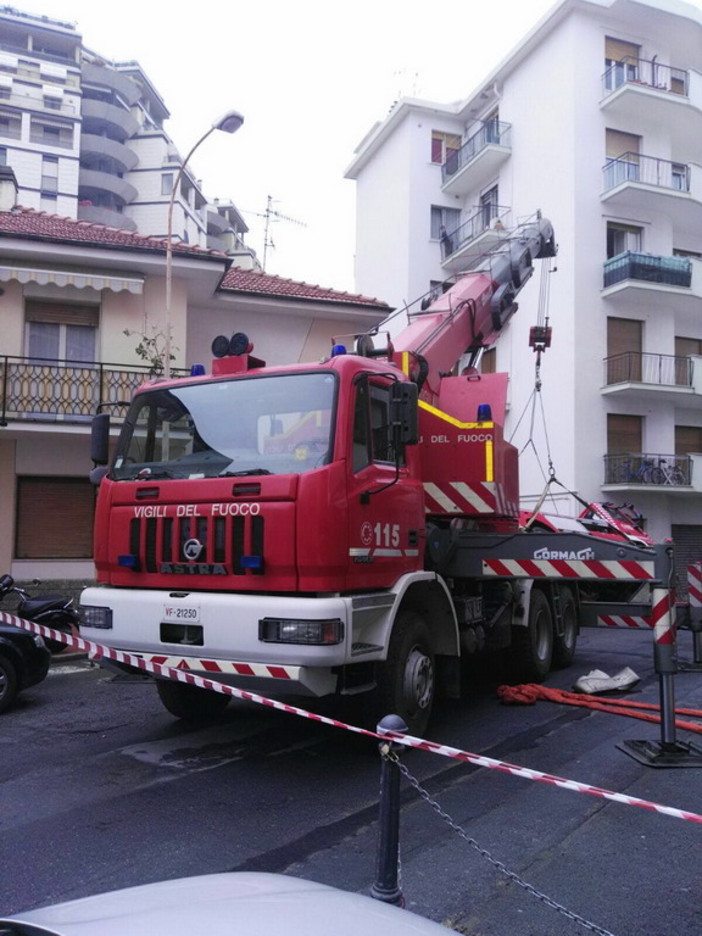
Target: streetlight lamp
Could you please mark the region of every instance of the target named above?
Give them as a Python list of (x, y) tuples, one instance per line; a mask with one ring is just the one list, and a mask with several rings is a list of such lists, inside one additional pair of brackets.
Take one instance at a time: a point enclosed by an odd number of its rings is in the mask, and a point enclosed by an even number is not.
[(183, 161), (175, 178), (169, 201), (167, 222), (166, 260), (165, 330), (164, 371), (164, 377), (171, 377), (171, 308), (172, 286), (172, 260), (173, 212), (175, 200), (185, 168), (196, 150), (216, 129), (231, 134), (236, 132), (244, 122), (243, 116), (235, 110), (229, 110), (216, 121), (211, 126), (194, 144)]

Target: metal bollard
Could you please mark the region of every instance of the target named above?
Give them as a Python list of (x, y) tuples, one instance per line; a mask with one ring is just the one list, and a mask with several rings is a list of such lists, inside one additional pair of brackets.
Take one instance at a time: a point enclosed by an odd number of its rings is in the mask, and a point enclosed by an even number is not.
[(681, 671), (702, 671), (702, 563), (696, 562), (687, 567), (688, 595), (687, 624), (693, 636), (693, 663), (680, 663)]
[(652, 588), (652, 621), (654, 625), (654, 666), (659, 678), (661, 741), (629, 740), (620, 743), (618, 747), (644, 765), (656, 767), (702, 767), (702, 750), (691, 742), (679, 742), (676, 736), (674, 679), (678, 670), (677, 656), (676, 628), (673, 613), (674, 602), (671, 590), (664, 588)]
[[(379, 746), (382, 758), (381, 768), (379, 815), (379, 834), (376, 865), (376, 879), (370, 890), (370, 896), (383, 902), (403, 906), (405, 902), (398, 881), (399, 850), (400, 800), (400, 772), (396, 764), (383, 754), (384, 750), (397, 753), (402, 747), (389, 741), (382, 741)], [(405, 733), (409, 730), (402, 718), (396, 715), (388, 715), (381, 720), (376, 729), (379, 735), (388, 731)]]

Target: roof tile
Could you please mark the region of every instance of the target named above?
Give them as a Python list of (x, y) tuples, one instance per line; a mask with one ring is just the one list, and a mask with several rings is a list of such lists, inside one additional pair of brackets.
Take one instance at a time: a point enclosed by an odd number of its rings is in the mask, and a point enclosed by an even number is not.
[(264, 273), (254, 270), (232, 267), (226, 272), (219, 289), (260, 295), (281, 296), (292, 298), (370, 306), (383, 310), (389, 310), (389, 306), (383, 301), (358, 294), (351, 294), (316, 285)]

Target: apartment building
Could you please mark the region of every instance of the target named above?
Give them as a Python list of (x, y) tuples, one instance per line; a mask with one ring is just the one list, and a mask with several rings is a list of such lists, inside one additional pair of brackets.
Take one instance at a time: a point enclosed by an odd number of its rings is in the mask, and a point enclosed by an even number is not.
[[(528, 505), (543, 491), (551, 466), (560, 482), (586, 500), (633, 502), (657, 538), (674, 537), (679, 555), (702, 557), (702, 9), (676, 0), (561, 0), (465, 100), (453, 105), (403, 98), (361, 142), (347, 171), (357, 187), (356, 288), (384, 296), (395, 306), (441, 288), (441, 283), (484, 264), (483, 253), (507, 239), (517, 224), (539, 209), (553, 222), (559, 247), (556, 269), (536, 274), (519, 297), (519, 308), (484, 363), (511, 375), (507, 432), (520, 449), (521, 490)], [(535, 391), (535, 357), (528, 343), (529, 328), (548, 315), (553, 331), (552, 345), (542, 360), (540, 393)], [(562, 512), (578, 504), (554, 504)]]
[[(33, 16), (7, 6), (0, 8), (0, 163), (13, 168), (20, 188), (20, 203), (27, 207), (155, 236), (167, 235), (168, 204), (183, 159), (163, 128), (170, 111), (138, 62), (111, 62), (85, 47), (76, 26), (43, 16)], [(244, 266), (258, 267), (255, 253), (243, 243), (248, 227), (234, 207), (234, 214), (207, 200), (189, 165), (184, 171), (174, 201), (172, 233), (186, 243), (206, 247), (213, 237)]]

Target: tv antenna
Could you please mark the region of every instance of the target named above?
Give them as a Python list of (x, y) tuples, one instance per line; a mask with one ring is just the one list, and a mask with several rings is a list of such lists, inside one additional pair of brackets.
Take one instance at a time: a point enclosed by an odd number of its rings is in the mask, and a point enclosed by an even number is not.
[(265, 212), (248, 212), (264, 219), (264, 232), (263, 255), (262, 263), (263, 273), (266, 269), (267, 253), (269, 248), (275, 249), (275, 245), (272, 238), (270, 230), (270, 225), (275, 222), (280, 221), (284, 221), (296, 224), (303, 227), (307, 227), (306, 223), (292, 217), (288, 216), (273, 208), (274, 200), (272, 196), (267, 195), (267, 204)]

